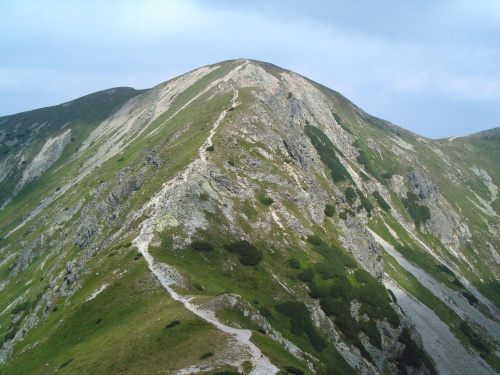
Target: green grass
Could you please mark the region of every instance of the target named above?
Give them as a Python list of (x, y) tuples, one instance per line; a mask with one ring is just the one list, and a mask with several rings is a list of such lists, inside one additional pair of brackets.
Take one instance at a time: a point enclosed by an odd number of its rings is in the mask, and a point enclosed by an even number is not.
[[(150, 373), (160, 369), (169, 368), (173, 370), (184, 367), (195, 361), (199, 355), (217, 346), (222, 338), (217, 330), (199, 318), (187, 312), (181, 304), (171, 300), (164, 291), (151, 282), (148, 269), (144, 263), (136, 266), (121, 279), (111, 285), (93, 300), (66, 311), (55, 314), (51, 319), (63, 321), (57, 325), (50, 324), (36, 329), (30, 337), (31, 341), (36, 338), (47, 337), (47, 340), (39, 344), (36, 350), (28, 350), (22, 357), (16, 358), (3, 370), (11, 374), (42, 374), (55, 367), (66, 373), (79, 374), (112, 373), (125, 370), (135, 373)], [(182, 323), (165, 330), (165, 324), (177, 317), (182, 318)], [(188, 354), (184, 347), (191, 347)], [(60, 366), (68, 361), (66, 366)]]

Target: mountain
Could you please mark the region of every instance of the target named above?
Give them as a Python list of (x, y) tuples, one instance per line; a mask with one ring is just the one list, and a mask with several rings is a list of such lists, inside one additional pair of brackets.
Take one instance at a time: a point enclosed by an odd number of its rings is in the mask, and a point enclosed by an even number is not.
[(142, 92), (124, 87), (102, 91), (64, 104), (0, 118), (0, 374), (153, 374), (235, 373), (256, 374), (496, 374), (500, 373), (500, 239), (499, 234), (500, 128), (468, 136), (429, 140), (364, 112), (340, 94), (302, 76), (267, 63), (242, 59), (202, 67)]

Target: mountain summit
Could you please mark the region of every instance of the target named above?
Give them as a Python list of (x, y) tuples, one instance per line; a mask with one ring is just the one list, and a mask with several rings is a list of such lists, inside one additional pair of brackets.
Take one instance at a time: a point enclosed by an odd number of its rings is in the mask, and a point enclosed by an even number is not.
[(299, 75), (267, 63), (240, 58), (200, 68), (149, 89), (116, 88), (95, 93), (63, 104), (0, 118), (0, 374), (152, 374), (496, 374), (500, 372), (500, 259), (499, 138), (497, 129), (464, 137), (430, 140), (368, 114), (336, 92)]

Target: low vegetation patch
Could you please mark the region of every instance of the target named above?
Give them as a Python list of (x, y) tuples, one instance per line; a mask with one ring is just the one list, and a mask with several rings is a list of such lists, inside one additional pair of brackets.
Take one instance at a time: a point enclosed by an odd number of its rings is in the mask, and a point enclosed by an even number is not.
[(261, 315), (267, 318), (268, 317), (272, 316), (272, 314), (271, 312), (267, 307), (263, 306), (258, 309)]
[(204, 251), (208, 252), (214, 250), (214, 246), (212, 243), (205, 241), (193, 241), (191, 244), (191, 248), (196, 251)]
[(304, 375), (304, 371), (295, 367), (291, 366), (284, 366), (284, 369), (288, 372), (286, 373), (297, 375)]
[(320, 245), (322, 242), (321, 238), (317, 235), (311, 235), (307, 237), (307, 241), (312, 244), (315, 245)]
[(380, 194), (380, 192), (378, 191), (374, 191), (372, 194), (373, 196), (376, 200), (379, 206), (385, 211), (387, 211), (391, 210), (391, 207)]
[(460, 328), (462, 331), (467, 337), (472, 345), (476, 347), (478, 350), (484, 354), (488, 355), (491, 353), (487, 346), (486, 345), (478, 335), (467, 323), (464, 322), (460, 324)]
[(350, 186), (346, 188), (345, 192), (345, 196), (347, 201), (351, 207), (352, 207), (355, 202), (357, 198), (357, 195), (354, 189)]
[(467, 291), (462, 291), (462, 295), (467, 299), (470, 305), (474, 305), (480, 301), (471, 293)]
[(420, 227), (420, 225), (430, 219), (430, 211), (428, 207), (419, 203), (420, 201), (417, 195), (412, 192), (407, 192), (407, 199), (402, 199), (403, 204), (414, 221), (417, 227)]
[(335, 213), (335, 207), (333, 205), (327, 204), (326, 205), (324, 210), (324, 214), (329, 217), (333, 217)]
[[(361, 203), (360, 207), (365, 209), (367, 212), (369, 217), (370, 216), (373, 209), (374, 208), (372, 203), (368, 200), (362, 192), (361, 190), (357, 189), (356, 191), (358, 196), (360, 197)], [(358, 209), (360, 209), (359, 206)]]
[(207, 352), (205, 353), (200, 356), (200, 360), (202, 360), (213, 356), (215, 354), (212, 352)]
[(260, 200), (261, 203), (267, 206), (270, 206), (273, 202), (274, 204), (274, 200), (272, 198), (268, 197), (261, 197)]
[(430, 371), (432, 375), (436, 375), (438, 374), (432, 362), (423, 350), (418, 347), (418, 346), (411, 337), (407, 329), (403, 329), (403, 331), (399, 338), (399, 340), (405, 347), (401, 355), (397, 361), (397, 367), (401, 372), (406, 373), (405, 367), (412, 367), (417, 368), (424, 364)]
[(166, 325), (165, 328), (166, 329), (172, 328), (180, 324), (180, 321), (179, 320), (175, 320), (171, 322)]
[(337, 113), (333, 112), (332, 113), (337, 123), (347, 132), (351, 134), (352, 134), (352, 131), (346, 126), (342, 120), (342, 119)]
[(288, 264), (289, 264), (291, 268), (298, 269), (302, 268), (301, 267), (301, 262), (297, 258), (293, 257), (288, 260)]
[(305, 132), (318, 152), (321, 160), (330, 170), (333, 181), (336, 182), (344, 181), (351, 178), (350, 175), (337, 156), (335, 150), (336, 148), (326, 134), (318, 128), (311, 125), (305, 125)]
[(280, 304), (276, 306), (276, 310), (281, 313), (290, 318), (291, 327), (290, 330), (294, 335), (301, 336), (305, 333), (313, 347), (318, 351), (324, 350), (327, 346), (326, 341), (318, 334), (313, 325), (309, 316), (309, 312), (305, 304), (301, 302), (289, 301)]
[(63, 368), (70, 364), (74, 359), (72, 358), (68, 360), (59, 366), (61, 367), (59, 368)]
[(309, 282), (313, 280), (314, 278), (314, 273), (313, 269), (309, 268), (307, 269), (306, 269), (300, 273), (299, 273), (297, 277), (301, 280), (305, 282)]
[(376, 171), (374, 169), (371, 163), (364, 150), (360, 149), (359, 150), (360, 155), (357, 158), (358, 163), (359, 163), (364, 166), (366, 172), (370, 173), (370, 174), (378, 179), (378, 175)]
[(263, 254), (256, 247), (245, 240), (240, 240), (242, 241), (238, 241), (228, 244), (224, 245), (224, 248), (230, 252), (239, 254), (239, 260), (241, 264), (250, 266), (254, 266), (258, 265), (263, 258)]

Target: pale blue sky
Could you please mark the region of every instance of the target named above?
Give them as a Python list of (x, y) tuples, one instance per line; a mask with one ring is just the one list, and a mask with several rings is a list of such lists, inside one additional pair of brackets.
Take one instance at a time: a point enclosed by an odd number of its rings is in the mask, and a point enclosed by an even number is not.
[(500, 1), (204, 1), (43, 1), (1, 0), (0, 5), (0, 116), (57, 104), (100, 90), (118, 86), (148, 88), (192, 69), (219, 61), (244, 57), (269, 62), (301, 74), (338, 91), (369, 113), (425, 136), (433, 138), (461, 135), (500, 126)]

